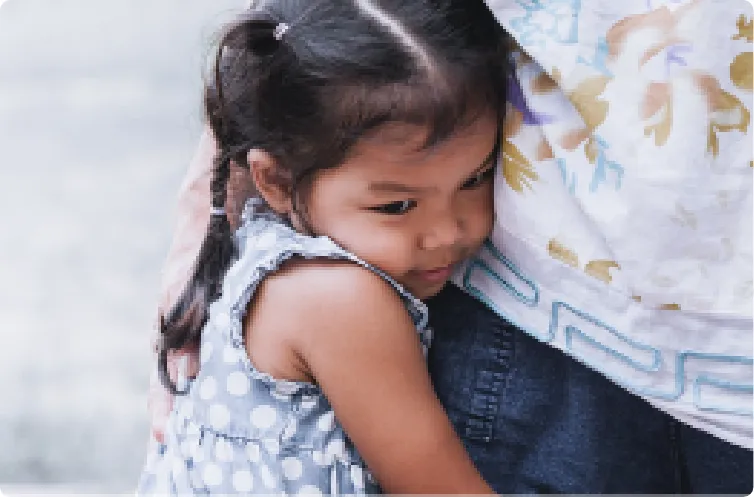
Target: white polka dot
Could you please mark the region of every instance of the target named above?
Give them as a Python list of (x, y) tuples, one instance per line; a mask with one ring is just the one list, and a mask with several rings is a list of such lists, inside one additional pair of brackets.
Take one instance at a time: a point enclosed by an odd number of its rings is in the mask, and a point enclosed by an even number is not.
[(335, 426), (335, 416), (333, 410), (327, 412), (320, 417), (317, 422), (317, 427), (319, 431), (324, 432), (329, 432), (333, 430)]
[(171, 487), (170, 482), (164, 475), (162, 478), (156, 478), (155, 480), (154, 495), (170, 495), (171, 491)]
[(277, 239), (276, 235), (272, 232), (263, 232), (259, 237), (256, 238), (254, 245), (260, 250), (267, 250), (273, 247), (276, 243)]
[(268, 453), (274, 456), (278, 455), (280, 451), (280, 444), (278, 440), (273, 438), (269, 438), (271, 439), (266, 439), (262, 442), (265, 449)]
[(223, 479), (223, 475), (222, 471), (219, 466), (213, 463), (208, 463), (205, 467), (202, 475), (202, 479), (205, 485), (210, 486), (218, 486), (222, 484)]
[(346, 449), (344, 441), (341, 439), (335, 439), (328, 443), (325, 450), (328, 456), (334, 459), (337, 458), (344, 459), (346, 454)]
[(351, 474), (350, 474), (352, 482), (355, 488), (359, 489), (363, 489), (365, 487), (364, 478), (364, 473), (361, 467), (356, 465), (352, 465), (351, 468)]
[(233, 487), (237, 492), (246, 493), (250, 492), (253, 488), (253, 477), (251, 473), (247, 470), (239, 470), (234, 473), (232, 479), (232, 483)]
[(199, 394), (200, 398), (206, 401), (211, 400), (215, 397), (217, 390), (217, 382), (213, 376), (208, 376), (202, 381), (200, 385)]
[(226, 427), (230, 420), (230, 414), (228, 409), (225, 405), (221, 404), (213, 404), (209, 409), (209, 419), (210, 423), (215, 430), (220, 430)]
[(223, 362), (227, 364), (234, 364), (238, 362), (238, 354), (236, 349), (229, 345), (224, 348), (223, 353)]
[(189, 419), (193, 416), (194, 406), (194, 401), (187, 400), (181, 403), (180, 412), (181, 416), (185, 419)]
[(293, 457), (287, 457), (282, 462), (283, 476), (288, 480), (298, 480), (302, 476), (303, 470), (303, 466), (301, 462), (297, 459)]
[(229, 394), (236, 396), (244, 396), (249, 392), (250, 383), (246, 375), (239, 371), (234, 371), (228, 375), (226, 388)]
[(182, 455), (187, 457), (191, 455), (193, 452), (193, 445), (189, 439), (184, 439), (180, 444), (180, 451)]
[(233, 447), (231, 443), (227, 440), (223, 438), (217, 440), (215, 447), (215, 454), (218, 461), (225, 462), (232, 462), (234, 458)]
[(321, 491), (318, 487), (311, 485), (305, 485), (301, 487), (297, 493), (297, 495), (310, 495), (319, 496), (323, 495)]
[(206, 364), (209, 360), (212, 354), (213, 350), (213, 343), (204, 343), (201, 348), (200, 355), (200, 361), (202, 365)]
[(201, 435), (201, 431), (199, 427), (196, 423), (192, 422), (187, 423), (186, 432), (186, 436), (191, 439), (195, 439), (199, 437)]
[(266, 487), (269, 489), (275, 488), (276, 484), (275, 480), (273, 476), (268, 467), (264, 464), (259, 464), (259, 474), (264, 485)]
[(331, 460), (323, 451), (314, 450), (312, 453), (312, 459), (315, 464), (319, 466), (326, 466), (330, 464)]
[(194, 463), (200, 463), (206, 460), (205, 450), (203, 448), (202, 444), (196, 444), (192, 446), (191, 456)]
[(259, 462), (260, 458), (260, 449), (259, 445), (254, 442), (249, 442), (246, 449), (247, 456), (250, 462), (254, 463)]
[(250, 416), (252, 424), (259, 429), (267, 429), (271, 427), (275, 424), (277, 418), (277, 414), (274, 408), (264, 404), (263, 406), (259, 406), (253, 409)]
[(184, 472), (185, 468), (185, 461), (181, 458), (174, 458), (171, 465), (172, 467), (173, 475), (178, 476), (179, 476)]
[(228, 313), (226, 312), (220, 312), (216, 317), (214, 321), (216, 326), (222, 328), (227, 328), (230, 324), (230, 317)]

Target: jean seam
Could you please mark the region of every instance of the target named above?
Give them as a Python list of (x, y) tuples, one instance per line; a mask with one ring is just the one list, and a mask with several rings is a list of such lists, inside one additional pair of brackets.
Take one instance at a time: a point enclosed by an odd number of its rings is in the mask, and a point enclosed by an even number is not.
[(472, 411), (465, 424), (465, 436), (467, 440), (486, 443), (491, 442), (494, 437), (493, 433), (499, 405), (502, 400), (505, 382), (509, 374), (514, 353), (514, 337), (512, 328), (503, 321), (496, 317), (497, 322), (480, 324), (484, 326), (488, 326), (494, 330), (491, 343), (487, 344), (490, 352), (488, 362), (477, 374), (478, 378), (472, 391), (471, 400), (472, 407), (480, 403), (481, 408)]
[(681, 467), (684, 463), (682, 454), (680, 449), (681, 445), (680, 440), (680, 432), (678, 422), (673, 419), (668, 419), (668, 433), (671, 463), (674, 482), (673, 480), (674, 493), (688, 493), (690, 489), (688, 483), (684, 481), (684, 472)]

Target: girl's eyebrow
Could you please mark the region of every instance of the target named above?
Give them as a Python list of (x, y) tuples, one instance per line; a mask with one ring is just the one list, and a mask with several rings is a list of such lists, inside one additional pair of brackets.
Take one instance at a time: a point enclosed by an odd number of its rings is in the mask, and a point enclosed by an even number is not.
[(370, 192), (381, 193), (399, 193), (416, 194), (432, 190), (435, 188), (415, 187), (399, 183), (387, 181), (377, 181), (370, 183), (368, 188)]
[[(417, 194), (430, 191), (436, 189), (433, 187), (419, 187), (411, 186), (400, 183), (388, 181), (376, 181), (370, 183), (368, 188), (370, 192), (381, 193), (392, 193)], [(500, 145), (500, 140), (498, 137), (491, 151), (488, 155), (482, 162), (469, 176), (474, 176), (489, 166), (496, 158), (498, 154)]]

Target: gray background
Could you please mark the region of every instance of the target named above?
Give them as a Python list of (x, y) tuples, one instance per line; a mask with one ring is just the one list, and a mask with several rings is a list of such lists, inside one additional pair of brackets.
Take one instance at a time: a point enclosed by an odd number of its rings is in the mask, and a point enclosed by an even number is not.
[(0, 489), (132, 492), (142, 464), (148, 433), (146, 398), (150, 360), (150, 341), (162, 263), (173, 229), (176, 191), (197, 143), (201, 120), (201, 72), (216, 25), (244, 5), (245, 0), (0, 0), (0, 280)]

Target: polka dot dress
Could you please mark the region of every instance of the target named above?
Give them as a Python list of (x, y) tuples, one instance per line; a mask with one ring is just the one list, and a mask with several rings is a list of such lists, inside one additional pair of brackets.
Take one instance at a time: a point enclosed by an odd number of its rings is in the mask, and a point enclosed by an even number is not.
[(210, 306), (210, 315), (202, 335), (200, 374), (191, 382), (188, 395), (177, 396), (166, 427), (164, 443), (152, 442), (136, 495), (276, 494), (281, 495), (327, 495), (379, 493), (379, 488), (337, 420), (331, 406), (318, 387), (309, 383), (278, 380), (254, 368), (243, 346), (242, 322), (245, 310), (259, 282), (291, 257), (348, 259), (372, 270), (387, 280), (402, 297), (413, 319), (426, 353), (431, 338), (425, 306), (386, 275), (347, 252), (325, 237), (307, 237), (296, 232), (274, 215), (264, 210), (261, 201), (253, 199), (247, 203), (236, 238), (240, 256), (227, 273), (221, 298)]

